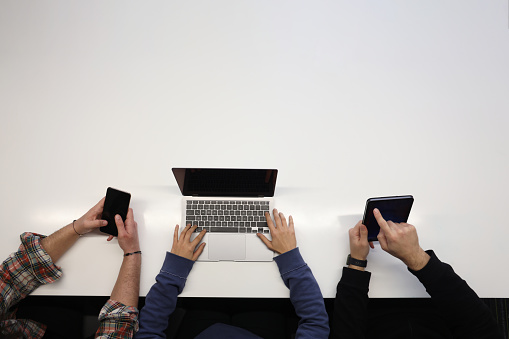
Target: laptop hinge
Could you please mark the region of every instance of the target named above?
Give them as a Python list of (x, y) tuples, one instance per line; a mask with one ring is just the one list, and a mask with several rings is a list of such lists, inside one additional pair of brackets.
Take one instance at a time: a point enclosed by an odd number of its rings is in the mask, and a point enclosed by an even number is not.
[(262, 195), (258, 195), (259, 198), (264, 198), (264, 196)]

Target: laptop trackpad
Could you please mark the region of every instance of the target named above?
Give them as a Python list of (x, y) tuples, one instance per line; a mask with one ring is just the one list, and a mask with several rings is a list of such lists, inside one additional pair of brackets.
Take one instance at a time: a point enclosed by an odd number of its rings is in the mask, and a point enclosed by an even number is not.
[(212, 260), (227, 261), (240, 260), (244, 260), (246, 257), (246, 242), (244, 234), (220, 234), (208, 233), (208, 243), (209, 259)]

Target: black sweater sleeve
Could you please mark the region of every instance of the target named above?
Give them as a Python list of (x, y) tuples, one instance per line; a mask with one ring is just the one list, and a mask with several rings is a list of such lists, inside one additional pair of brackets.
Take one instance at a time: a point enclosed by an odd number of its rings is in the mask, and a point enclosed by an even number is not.
[(366, 337), (366, 325), (368, 301), (369, 301), (368, 294), (371, 273), (366, 271), (360, 271), (350, 268), (344, 267), (342, 277), (337, 287), (337, 292), (334, 307), (334, 311), (331, 326), (331, 338), (349, 339), (350, 338), (361, 339)]
[(408, 270), (415, 275), (424, 286), (431, 297), (438, 310), (444, 317), (453, 333), (454, 338), (474, 338), (478, 339), (489, 338), (503, 338), (498, 329), (494, 318), (489, 309), (463, 279), (456, 274), (450, 265), (442, 262), (436, 256), (433, 251), (429, 250), (430, 260), (424, 268), (418, 271)]

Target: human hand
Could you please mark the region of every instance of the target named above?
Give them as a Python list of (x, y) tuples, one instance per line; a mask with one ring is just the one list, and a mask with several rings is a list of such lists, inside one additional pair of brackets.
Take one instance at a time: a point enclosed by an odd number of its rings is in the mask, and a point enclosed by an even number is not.
[[(132, 208), (129, 209), (126, 217), (125, 224), (119, 214), (115, 215), (115, 222), (117, 227), (118, 233), (117, 237), (119, 245), (124, 252), (124, 253), (130, 253), (135, 252), (140, 250), (139, 241), (138, 235), (137, 224), (134, 219), (133, 212)], [(111, 234), (107, 240), (109, 241), (114, 238)]]
[(381, 214), (379, 210), (375, 208), (373, 212), (376, 219), (380, 227), (380, 233), (377, 237), (383, 250), (403, 261), (411, 270), (417, 271), (423, 268), (428, 262), (430, 258), (428, 254), (420, 247), (416, 230), (413, 225), (405, 223), (394, 223), (391, 221), (386, 221)]
[(289, 226), (287, 223), (283, 213), (279, 213), (277, 209), (273, 209), (273, 213), (275, 224), (275, 226), (270, 216), (269, 212), (265, 212), (265, 215), (268, 225), (272, 239), (270, 242), (262, 233), (257, 233), (257, 235), (264, 243), (269, 249), (280, 254), (287, 252), (297, 247), (294, 226), (293, 217), (289, 215)]
[(109, 223), (105, 220), (102, 220), (101, 218), (104, 206), (105, 197), (103, 197), (100, 201), (85, 214), (74, 223), (74, 227), (76, 232), (81, 235), (88, 233), (100, 227), (106, 226)]
[(188, 223), (181, 233), (179, 239), (179, 225), (176, 225), (174, 233), (173, 243), (172, 247), (171, 252), (172, 253), (190, 260), (196, 261), (203, 251), (206, 243), (202, 243), (198, 248), (196, 248), (205, 235), (206, 230), (202, 230), (194, 240), (190, 242), (190, 237), (197, 227), (196, 225), (192, 227)]
[(362, 221), (359, 221), (354, 227), (349, 230), (350, 252), (351, 257), (355, 259), (362, 260), (366, 260), (369, 253), (369, 247), (374, 248), (373, 243), (368, 241), (368, 231), (365, 225), (362, 224)]

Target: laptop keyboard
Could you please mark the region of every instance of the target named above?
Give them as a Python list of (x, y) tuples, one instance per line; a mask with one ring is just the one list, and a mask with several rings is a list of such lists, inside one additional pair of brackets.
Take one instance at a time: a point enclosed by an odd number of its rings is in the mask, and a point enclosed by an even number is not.
[(200, 232), (204, 229), (208, 232), (247, 233), (269, 233), (269, 229), (265, 217), (265, 212), (269, 212), (269, 201), (252, 200), (188, 200), (186, 203), (186, 223), (198, 226), (195, 232)]

